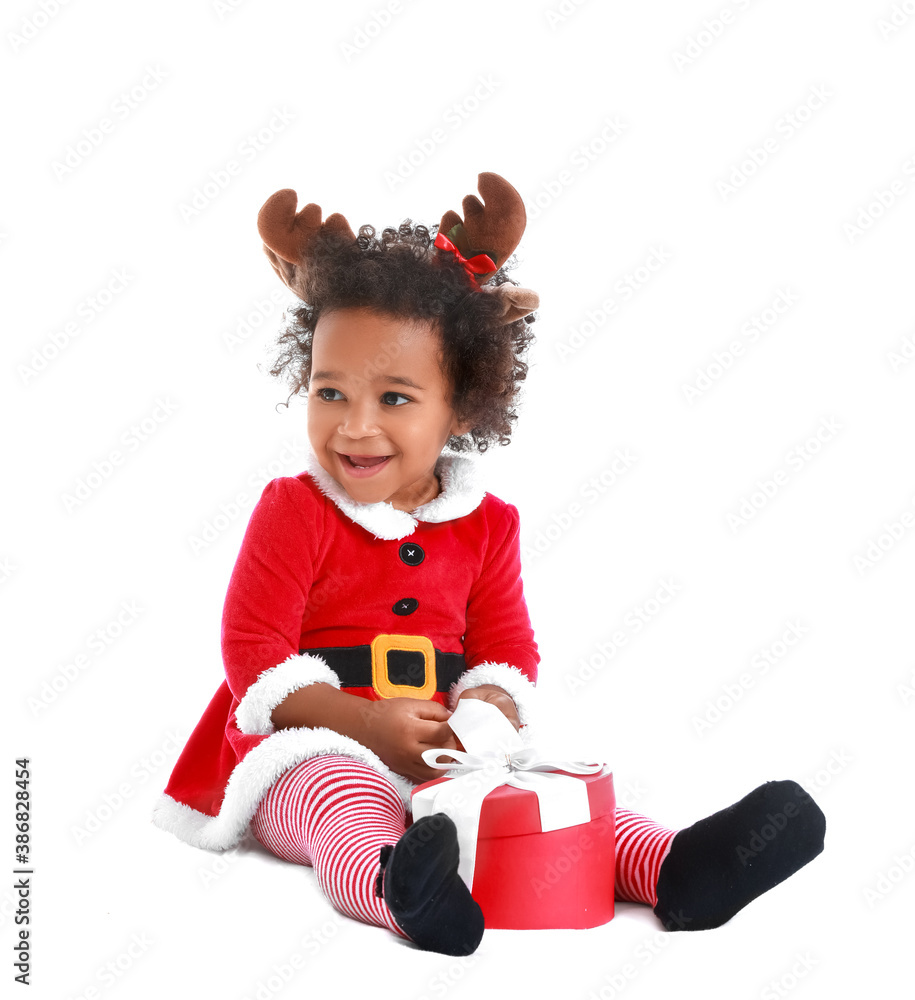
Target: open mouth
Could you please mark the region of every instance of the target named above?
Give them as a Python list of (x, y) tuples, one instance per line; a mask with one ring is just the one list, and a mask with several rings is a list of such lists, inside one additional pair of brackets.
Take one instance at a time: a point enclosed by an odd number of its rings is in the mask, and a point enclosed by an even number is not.
[(341, 461), (346, 468), (352, 472), (359, 474), (371, 474), (385, 465), (391, 456), (354, 455), (340, 454)]

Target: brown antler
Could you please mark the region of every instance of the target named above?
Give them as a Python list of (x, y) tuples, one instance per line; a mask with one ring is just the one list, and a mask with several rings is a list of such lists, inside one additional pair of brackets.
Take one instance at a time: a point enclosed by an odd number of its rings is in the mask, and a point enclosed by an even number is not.
[[(451, 209), (442, 216), (439, 231), (455, 244), (463, 256), (468, 258), (483, 252), (492, 259), (497, 268), (501, 267), (519, 243), (526, 225), (526, 214), (522, 198), (517, 190), (500, 175), (490, 172), (478, 174), (478, 189), (484, 200), (484, 204), (472, 193), (462, 200), (464, 219)], [(483, 275), (478, 278), (481, 284), (489, 280), (490, 275)]]
[(322, 223), (322, 210), (317, 204), (309, 203), (296, 214), (297, 194), (293, 189), (283, 189), (273, 194), (264, 204), (260, 210), (257, 221), (258, 230), (264, 244), (264, 251), (280, 279), (300, 298), (306, 299), (307, 260), (315, 238), (320, 231), (337, 233), (355, 241), (355, 236), (345, 217), (335, 212)]
[[(464, 220), (450, 209), (443, 215), (439, 229), (457, 248), (464, 257), (469, 259), (482, 252), (491, 258), (497, 269), (501, 267), (518, 245), (526, 227), (526, 213), (520, 193), (500, 175), (490, 172), (478, 174), (478, 190), (483, 197), (484, 204), (472, 193), (462, 200)], [(502, 306), (505, 325), (529, 315), (539, 306), (539, 298), (535, 292), (507, 283), (496, 286), (486, 285), (494, 272), (475, 276), (482, 290), (497, 296)]]
[[(307, 267), (318, 232), (333, 233), (355, 242), (356, 237), (344, 216), (336, 212), (322, 222), (322, 210), (317, 204), (308, 203), (297, 213), (297, 193), (291, 189), (283, 189), (273, 194), (260, 209), (257, 222), (265, 253), (278, 276), (299, 298), (307, 301)], [(450, 209), (442, 218), (439, 231), (451, 240), (463, 256), (468, 258), (483, 252), (492, 259), (497, 268), (501, 267), (518, 245), (526, 225), (526, 214), (521, 196), (511, 184), (495, 173), (481, 173), (478, 177), (478, 189), (485, 202), (470, 194), (463, 199), (464, 220)], [(528, 315), (537, 308), (539, 300), (535, 292), (508, 283), (497, 286), (486, 286), (492, 273), (477, 276), (481, 289), (498, 297), (506, 324)]]

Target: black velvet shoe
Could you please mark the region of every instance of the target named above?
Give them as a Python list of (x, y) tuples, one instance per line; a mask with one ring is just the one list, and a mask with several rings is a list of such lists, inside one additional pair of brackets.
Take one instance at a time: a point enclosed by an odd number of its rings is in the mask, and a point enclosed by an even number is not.
[(396, 922), (408, 937), (422, 949), (457, 956), (468, 955), (475, 951), (482, 939), (484, 924), (482, 912), (458, 873), (459, 852), (456, 828), (452, 820), (441, 812), (417, 820), (394, 845), (382, 847), (380, 859), (381, 870), (376, 882), (376, 895), (383, 897)]
[(793, 781), (774, 781), (763, 784), (736, 803), (678, 832), (660, 869), (654, 911), (668, 930), (703, 930), (721, 926), (748, 903), (799, 870), (824, 849), (825, 816), (807, 792)]

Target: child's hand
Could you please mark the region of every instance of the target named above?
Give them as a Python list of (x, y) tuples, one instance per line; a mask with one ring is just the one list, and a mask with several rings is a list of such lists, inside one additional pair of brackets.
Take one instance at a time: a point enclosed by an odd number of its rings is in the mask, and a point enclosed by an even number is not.
[(457, 740), (447, 723), (451, 713), (442, 705), (435, 701), (402, 697), (397, 697), (378, 701), (367, 701), (360, 708), (362, 726), (360, 742), (375, 752), (393, 771), (415, 781), (428, 781), (442, 776), (443, 772), (432, 768), (421, 759), (423, 751), (434, 748), (458, 749)]
[(481, 685), (476, 687), (463, 691), (458, 700), (462, 700), (466, 698), (474, 698), (488, 702), (497, 706), (513, 725), (516, 730), (520, 730), (520, 720), (515, 702), (505, 690), (495, 685)]

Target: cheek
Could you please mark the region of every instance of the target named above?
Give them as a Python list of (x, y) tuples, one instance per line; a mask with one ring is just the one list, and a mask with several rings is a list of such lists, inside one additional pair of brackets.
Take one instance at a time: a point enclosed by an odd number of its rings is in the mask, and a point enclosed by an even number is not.
[(407, 434), (414, 446), (423, 450), (436, 450), (440, 451), (450, 436), (451, 418), (440, 413), (432, 415), (427, 415), (422, 419), (411, 421), (409, 427), (404, 427), (405, 437)]
[(306, 432), (310, 440), (314, 443), (327, 436), (327, 427), (326, 414), (319, 413), (317, 407), (309, 406), (306, 417)]

